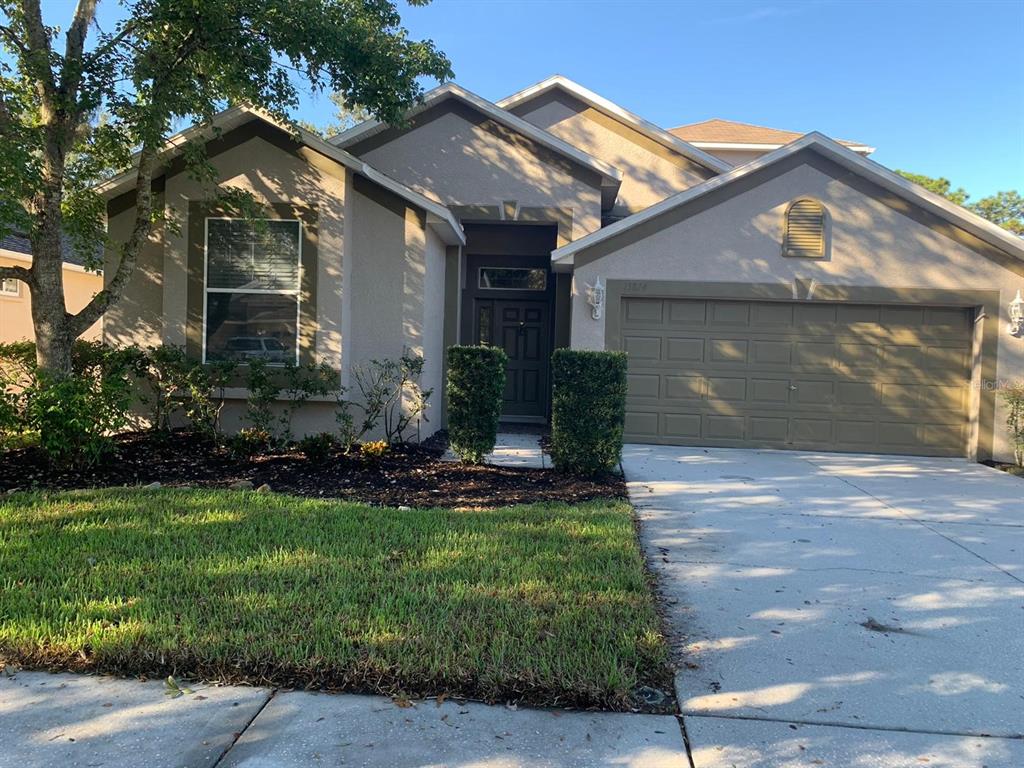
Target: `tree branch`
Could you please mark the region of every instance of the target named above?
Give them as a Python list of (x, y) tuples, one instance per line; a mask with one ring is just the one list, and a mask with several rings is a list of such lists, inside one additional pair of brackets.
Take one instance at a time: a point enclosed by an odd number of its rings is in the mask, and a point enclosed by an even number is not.
[(70, 103), (74, 103), (77, 99), (77, 92), (81, 81), (83, 70), (83, 55), (84, 45), (88, 29), (95, 16), (97, 0), (79, 0), (72, 23), (66, 34), (66, 45), (60, 90)]
[(7, 39), (12, 46), (23, 56), (29, 56), (29, 49), (10, 27), (4, 25), (0, 25), (0, 35)]
[(46, 110), (53, 111), (54, 106), (53, 102), (56, 88), (50, 63), (52, 52), (48, 31), (43, 23), (39, 0), (21, 0), (21, 4), (28, 42), (25, 63), (36, 81), (37, 91)]
[(84, 308), (76, 314), (68, 316), (68, 325), (73, 337), (77, 337), (101, 317), (108, 307), (118, 299), (132, 274), (140, 251), (151, 231), (153, 206), (152, 179), (157, 163), (158, 149), (154, 146), (147, 143), (140, 152), (137, 175), (136, 192), (136, 212), (135, 221), (131, 234), (121, 250), (121, 257), (113, 277), (107, 284), (105, 288), (96, 294)]
[(30, 283), (32, 276), (30, 269), (19, 266), (0, 266), (0, 279), (15, 279), (20, 280), (26, 283)]

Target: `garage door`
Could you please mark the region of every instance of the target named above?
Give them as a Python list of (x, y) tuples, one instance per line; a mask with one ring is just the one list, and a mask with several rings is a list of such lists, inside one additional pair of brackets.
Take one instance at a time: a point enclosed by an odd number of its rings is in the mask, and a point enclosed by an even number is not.
[(730, 447), (759, 447), (964, 456), (968, 425), (973, 311), (955, 308), (641, 298), (625, 297), (620, 308), (622, 346), (628, 352), (629, 374), (626, 427), (627, 441)]

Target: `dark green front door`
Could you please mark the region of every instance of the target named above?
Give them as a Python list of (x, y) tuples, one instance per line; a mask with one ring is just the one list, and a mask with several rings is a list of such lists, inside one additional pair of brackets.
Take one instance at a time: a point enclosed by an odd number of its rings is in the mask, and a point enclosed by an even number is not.
[(503, 416), (528, 420), (542, 420), (547, 417), (550, 386), (550, 325), (549, 308), (546, 301), (515, 300), (478, 300), (476, 316), (476, 339), (478, 343), (489, 344), (502, 348), (508, 358), (504, 399)]

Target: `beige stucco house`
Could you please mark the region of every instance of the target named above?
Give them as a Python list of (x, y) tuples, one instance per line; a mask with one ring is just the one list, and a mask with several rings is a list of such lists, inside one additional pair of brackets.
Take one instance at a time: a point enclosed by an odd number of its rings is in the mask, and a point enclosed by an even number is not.
[[(14, 279), (0, 280), (0, 343), (34, 340), (34, 332), (31, 310), (31, 296), (27, 286)], [(63, 275), (66, 308), (72, 313), (80, 311), (103, 286), (102, 274), (86, 270), (77, 254), (70, 248), (65, 248)], [(14, 234), (10, 234), (0, 238), (0, 266), (18, 266), (27, 267), (31, 265), (31, 248), (27, 238)], [(99, 340), (102, 335), (102, 319), (87, 329), (82, 338), (91, 341)]]
[[(198, 359), (324, 360), (337, 370), (339, 385), (350, 385), (354, 365), (409, 349), (426, 357), (424, 385), (442, 392), (444, 349), (455, 344), (500, 344), (510, 357), (504, 419), (544, 423), (550, 415), (550, 352), (559, 347), (626, 350), (629, 357), (628, 440), (647, 442), (1010, 458), (998, 388), (1024, 376), (1024, 330), (1011, 323), (1011, 304), (1024, 283), (1024, 241), (903, 179), (870, 159), (867, 145), (717, 120), (667, 131), (557, 75), (494, 104), (451, 83), (432, 90), (398, 128), (369, 120), (327, 141), (240, 106), (219, 115), (208, 151), (223, 183), (247, 188), (267, 205), (268, 226), (255, 228), (208, 204), (169, 144), (157, 182), (158, 203), (174, 224), (154, 231), (124, 298), (107, 315), (103, 334), (110, 343), (182, 344)], [(133, 214), (133, 175), (128, 172), (105, 185), (111, 235), (125, 237)], [(305, 410), (303, 430), (331, 429), (327, 403)], [(444, 426), (443, 402), (437, 399), (420, 434)]]

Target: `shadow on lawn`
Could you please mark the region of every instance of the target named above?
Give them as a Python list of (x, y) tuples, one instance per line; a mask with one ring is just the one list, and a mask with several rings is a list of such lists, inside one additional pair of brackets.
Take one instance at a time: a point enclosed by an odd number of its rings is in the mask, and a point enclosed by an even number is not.
[(0, 507), (0, 535), (8, 545), (0, 559), (0, 578), (15, 585), (0, 597), (0, 655), (32, 666), (162, 676), (167, 674), (235, 682), (412, 695), (456, 694), (485, 700), (520, 699), (539, 704), (633, 708), (635, 690), (642, 685), (671, 690), (665, 650), (633, 531), (630, 509), (621, 503), (596, 503), (580, 507), (544, 506), (468, 512), (380, 509), (255, 494), (121, 491), (13, 498)]

